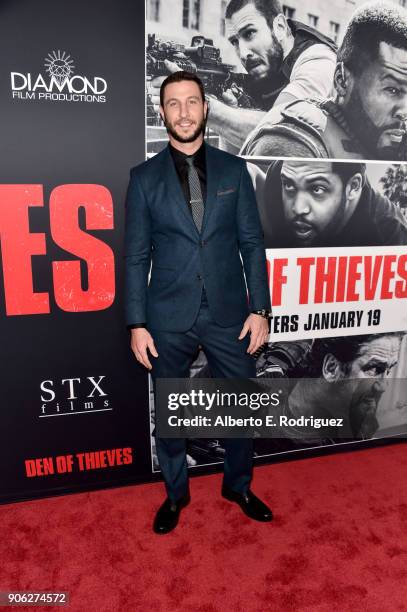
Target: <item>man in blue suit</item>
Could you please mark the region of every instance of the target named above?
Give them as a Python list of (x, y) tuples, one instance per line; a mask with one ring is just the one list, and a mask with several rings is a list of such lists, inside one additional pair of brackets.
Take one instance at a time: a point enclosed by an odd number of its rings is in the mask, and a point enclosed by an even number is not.
[[(189, 368), (200, 345), (204, 350), (213, 376), (220, 378), (255, 378), (254, 353), (266, 340), (271, 309), (263, 237), (253, 188), (244, 160), (221, 151), (203, 142), (208, 108), (201, 81), (194, 74), (180, 71), (169, 76), (160, 87), (160, 111), (169, 135), (169, 145), (156, 156), (132, 169), (126, 205), (125, 269), (126, 275), (126, 321), (131, 330), (131, 347), (138, 361), (151, 371), (153, 379), (189, 377)], [(156, 533), (168, 533), (177, 525), (180, 511), (189, 501), (185, 440), (156, 438), (157, 453), (168, 496), (156, 514), (153, 528)], [(222, 496), (238, 504), (248, 516), (255, 520), (271, 521), (271, 510), (250, 491), (253, 452), (251, 439), (227, 439)]]

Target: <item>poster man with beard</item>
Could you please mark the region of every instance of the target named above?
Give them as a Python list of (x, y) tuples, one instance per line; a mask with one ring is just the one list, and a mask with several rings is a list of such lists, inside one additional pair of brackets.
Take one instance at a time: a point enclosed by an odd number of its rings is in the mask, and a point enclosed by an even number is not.
[(331, 94), (337, 48), (333, 41), (315, 29), (300, 22), (288, 19), (284, 16), (281, 3), (277, 0), (231, 0), (226, 9), (226, 34), (241, 63), (249, 75), (248, 92), (254, 100), (259, 111), (234, 108), (215, 99), (211, 99), (210, 108), (209, 125), (224, 138), (240, 148), (248, 135), (265, 116), (265, 112), (278, 105), (307, 97), (326, 97)]
[(259, 205), (260, 214), (265, 237), (266, 248), (306, 247), (407, 245), (407, 221), (397, 206), (372, 188), (366, 175), (366, 163), (335, 162), (320, 160), (300, 160), (273, 162), (268, 170)]
[[(273, 106), (308, 97), (326, 97), (331, 94), (336, 58), (337, 47), (333, 41), (315, 29), (297, 21), (286, 19), (281, 3), (277, 0), (230, 0), (227, 6), (225, 16), (227, 36), (236, 53), (238, 59), (248, 74), (246, 89), (253, 101), (255, 108), (239, 108), (231, 90), (225, 92), (223, 101), (210, 95), (210, 112), (208, 116), (208, 125), (227, 142), (239, 149), (248, 135), (259, 123)], [(159, 99), (159, 88), (165, 77), (156, 77), (152, 80), (150, 92), (153, 105), (158, 109)], [(180, 70), (175, 62), (166, 61), (167, 69), (172, 72)]]
[(287, 103), (271, 110), (263, 120), (248, 137), (241, 150), (241, 154), (248, 155), (290, 157), (322, 157), (340, 159), (407, 160), (406, 120), (407, 116), (407, 12), (404, 8), (384, 2), (374, 2), (363, 6), (351, 18), (338, 54), (334, 78), (335, 97), (331, 99), (306, 99)]
[[(325, 443), (343, 442), (355, 439), (370, 439), (378, 429), (377, 411), (379, 402), (391, 380), (391, 374), (398, 362), (401, 342), (406, 332), (392, 332), (388, 333), (318, 339), (308, 343), (310, 348), (301, 365), (302, 377), (295, 381), (282, 410), (285, 417), (295, 419), (302, 417), (318, 419), (343, 418), (343, 423), (337, 431), (332, 428), (317, 430), (310, 428), (287, 426), (279, 430), (280, 438), (270, 439), (258, 439), (255, 446), (257, 455), (280, 450), (297, 449), (302, 447), (315, 446)], [(297, 377), (301, 370), (297, 367)]]
[[(349, 422), (352, 433), (355, 438), (370, 438), (378, 428), (376, 414), (379, 401), (386, 389), (391, 372), (398, 363), (400, 347), (404, 332), (393, 332), (393, 333), (318, 339), (314, 341), (309, 357), (309, 365), (304, 371), (304, 378), (300, 380), (292, 391), (289, 398), (289, 413), (297, 415), (317, 415), (330, 413), (333, 405), (341, 406), (345, 417)], [(324, 384), (320, 384), (313, 377), (317, 377)]]

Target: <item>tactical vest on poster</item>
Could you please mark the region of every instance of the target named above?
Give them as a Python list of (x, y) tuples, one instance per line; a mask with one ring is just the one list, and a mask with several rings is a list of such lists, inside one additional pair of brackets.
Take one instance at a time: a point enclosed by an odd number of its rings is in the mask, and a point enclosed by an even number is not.
[(332, 40), (315, 29), (307, 26), (303, 23), (291, 20), (287, 20), (294, 37), (294, 46), (283, 62), (280, 72), (276, 80), (273, 84), (273, 90), (270, 92), (254, 93), (254, 98), (262, 110), (269, 110), (281, 92), (287, 85), (290, 81), (292, 71), (295, 64), (301, 54), (314, 44), (326, 44), (336, 55), (337, 51), (337, 46)]
[[(240, 151), (240, 155), (251, 155), (290, 156), (346, 159), (369, 159), (368, 153), (362, 149), (360, 142), (350, 135), (348, 128), (341, 112), (332, 101), (313, 100), (312, 99), (294, 101), (280, 105), (270, 110), (259, 124), (248, 136)], [(262, 138), (267, 140), (269, 148), (259, 153), (256, 147)], [(297, 151), (307, 151), (303, 154)]]

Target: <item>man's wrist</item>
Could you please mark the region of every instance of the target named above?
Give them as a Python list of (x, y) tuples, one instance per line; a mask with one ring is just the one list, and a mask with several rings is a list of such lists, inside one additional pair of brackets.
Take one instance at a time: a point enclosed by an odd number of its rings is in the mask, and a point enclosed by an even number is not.
[(268, 327), (268, 331), (270, 334), (271, 330), (271, 324), (272, 312), (268, 310), (264, 309), (260, 309), (262, 310), (252, 311), (252, 314), (256, 314), (262, 317), (267, 321)]
[(270, 311), (266, 309), (262, 309), (260, 310), (256, 310), (250, 311), (253, 313), (251, 314), (256, 314), (261, 316), (267, 320), (271, 318), (271, 311)]

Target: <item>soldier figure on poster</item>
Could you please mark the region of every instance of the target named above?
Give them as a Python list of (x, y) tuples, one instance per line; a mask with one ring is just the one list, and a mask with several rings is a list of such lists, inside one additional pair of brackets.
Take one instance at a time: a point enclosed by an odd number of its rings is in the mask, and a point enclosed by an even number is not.
[(322, 157), (340, 159), (407, 160), (406, 120), (407, 116), (407, 11), (402, 7), (381, 2), (368, 3), (355, 13), (347, 28), (344, 39), (339, 49), (333, 84), (335, 89), (334, 98), (305, 99), (283, 104), (271, 110), (252, 132), (241, 149), (241, 155), (292, 157)]

